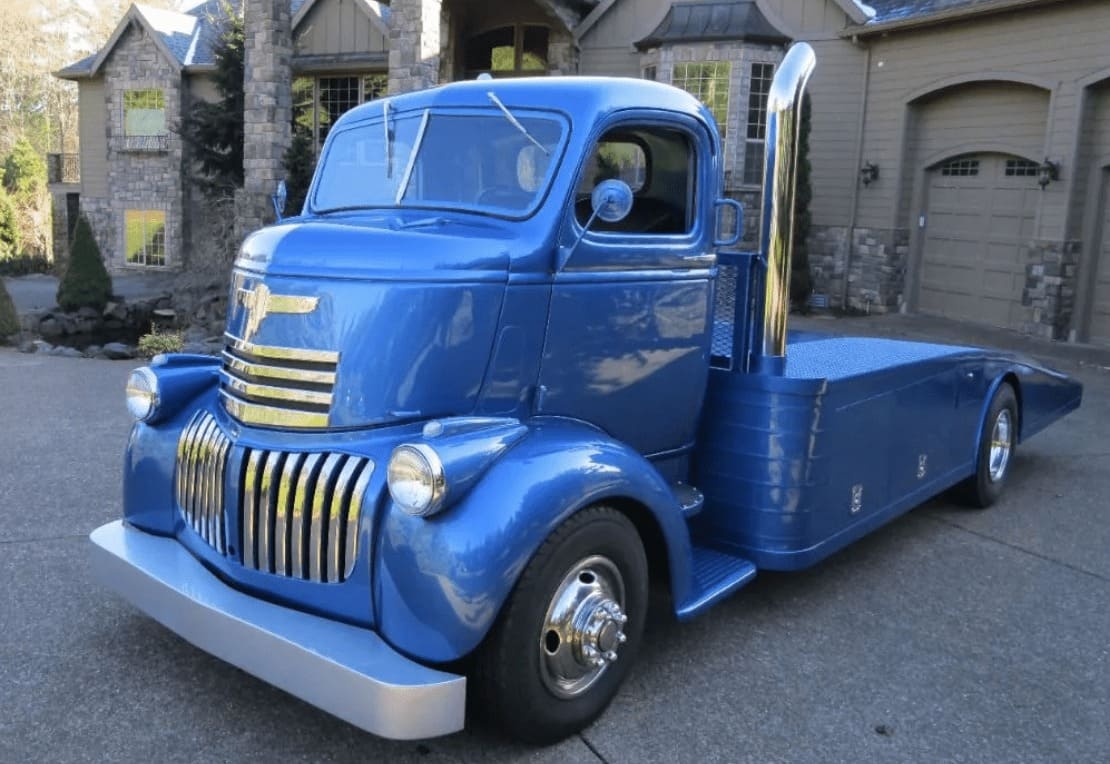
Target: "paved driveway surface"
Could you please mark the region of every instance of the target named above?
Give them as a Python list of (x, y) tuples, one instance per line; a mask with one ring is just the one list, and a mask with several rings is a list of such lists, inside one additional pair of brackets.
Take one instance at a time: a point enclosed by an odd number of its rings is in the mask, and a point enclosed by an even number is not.
[(655, 613), (637, 669), (607, 713), (586, 732), (547, 750), (516, 746), (481, 728), (421, 743), (394, 743), (373, 738), (197, 650), (88, 580), (86, 533), (118, 515), (121, 448), (130, 424), (120, 399), (127, 363), (28, 356), (0, 349), (0, 575), (0, 762), (51, 761), (509, 762), (773, 762), (1110, 762), (1110, 439), (1110, 372), (1065, 359), (1060, 363), (1086, 384), (1084, 408), (1018, 451), (1013, 482), (1000, 506), (974, 513), (934, 500), (807, 573), (761, 575), (753, 584), (694, 623), (679, 625)]

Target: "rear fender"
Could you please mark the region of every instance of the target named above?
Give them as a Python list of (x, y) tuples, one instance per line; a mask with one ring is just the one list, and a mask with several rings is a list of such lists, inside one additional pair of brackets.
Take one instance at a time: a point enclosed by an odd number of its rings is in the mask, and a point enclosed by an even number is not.
[(462, 499), (431, 518), (412, 517), (399, 509), (385, 495), (375, 556), (377, 620), (382, 635), (401, 651), (425, 661), (446, 662), (467, 655), (481, 643), (528, 561), (551, 532), (576, 511), (605, 500), (624, 499), (638, 503), (651, 513), (661, 530), (667, 547), (672, 588), (677, 602), (685, 598), (690, 588), (690, 544), (688, 531), (669, 486), (642, 456), (585, 424), (563, 420), (549, 420), (535, 426), (494, 464)]

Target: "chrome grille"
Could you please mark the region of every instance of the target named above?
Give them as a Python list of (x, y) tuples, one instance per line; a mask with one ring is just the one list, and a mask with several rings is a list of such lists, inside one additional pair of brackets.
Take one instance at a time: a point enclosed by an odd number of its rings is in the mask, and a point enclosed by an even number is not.
[(226, 468), (231, 441), (222, 431), (211, 414), (202, 411), (197, 413), (183, 431), (178, 443), (175, 482), (176, 501), (186, 521), (206, 542), (220, 553), (225, 555), (227, 529), (223, 510)]
[(223, 356), (220, 393), (227, 412), (240, 421), (253, 425), (310, 429), (328, 427), (339, 356), (338, 352), (259, 345), (225, 334), (227, 342)]
[(369, 459), (333, 453), (296, 453), (245, 448), (241, 498), (242, 560), (244, 566), (269, 573), (314, 581), (337, 582), (345, 580), (351, 575), (357, 554), (358, 525), (364, 498), (375, 465)]

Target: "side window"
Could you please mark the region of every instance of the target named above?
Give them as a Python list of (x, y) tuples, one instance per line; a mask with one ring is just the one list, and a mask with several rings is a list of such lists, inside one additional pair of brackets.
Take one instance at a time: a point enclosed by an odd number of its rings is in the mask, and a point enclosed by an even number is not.
[(603, 135), (592, 152), (580, 176), (576, 194), (576, 218), (582, 226), (588, 222), (592, 213), (590, 198), (593, 188), (603, 180), (617, 178), (627, 183), (633, 191), (633, 205), (628, 217), (611, 225), (595, 219), (590, 230), (642, 234), (684, 234), (692, 228), (693, 218), (695, 164), (693, 151), (687, 136), (678, 130), (655, 127), (620, 127)]

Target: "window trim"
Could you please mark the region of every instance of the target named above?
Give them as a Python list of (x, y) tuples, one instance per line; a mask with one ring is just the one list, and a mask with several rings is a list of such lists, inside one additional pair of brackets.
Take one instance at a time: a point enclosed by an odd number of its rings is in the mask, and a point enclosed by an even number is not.
[[(121, 118), (120, 129), (120, 136), (122, 140), (121, 150), (132, 152), (154, 151), (159, 152), (168, 150), (168, 118), (166, 106), (167, 99), (163, 88), (155, 87), (145, 87), (141, 88), (129, 88), (121, 90), (120, 113)], [(144, 110), (152, 111), (160, 109), (162, 116), (162, 125), (159, 132), (131, 132), (128, 123), (128, 109), (140, 110), (141, 106), (133, 105), (129, 107), (128, 102), (130, 96), (142, 97), (154, 93), (162, 106)]]
[[(766, 61), (752, 61), (749, 68), (748, 106), (745, 112), (743, 152), (740, 176), (740, 186), (754, 188), (761, 187), (763, 182), (762, 174), (763, 170), (762, 162), (758, 163), (758, 177), (749, 180), (751, 169), (748, 162), (749, 154), (754, 149), (754, 156), (765, 156), (766, 148), (767, 106), (771, 84), (778, 64)], [(757, 94), (753, 87), (756, 77), (756, 67), (769, 67), (769, 75), (760, 77), (759, 81), (765, 83), (765, 89), (760, 95), (760, 102), (753, 105), (752, 100)], [(749, 136), (753, 125), (762, 136), (755, 139)], [(756, 120), (753, 124), (753, 114)]]

